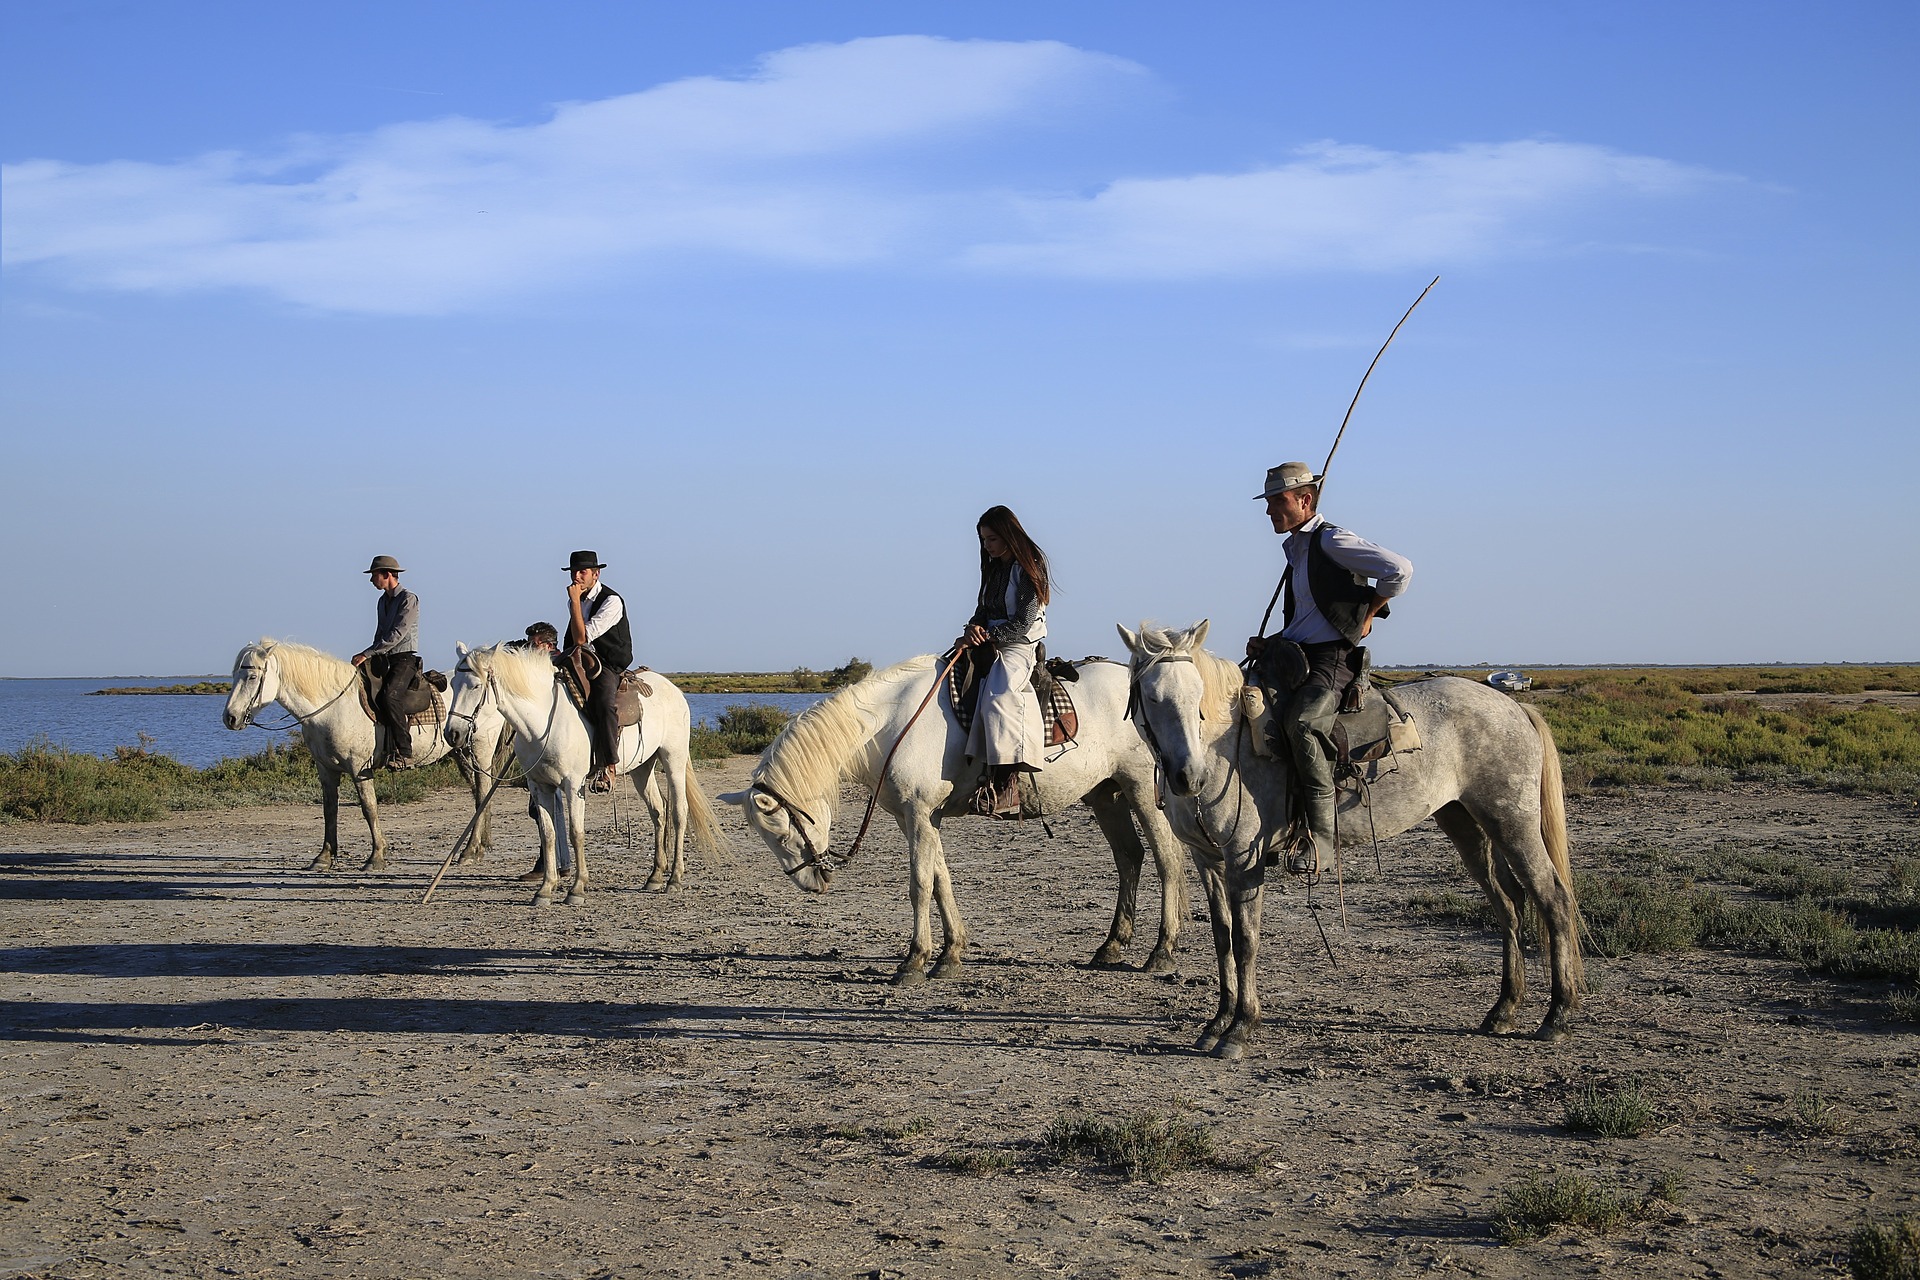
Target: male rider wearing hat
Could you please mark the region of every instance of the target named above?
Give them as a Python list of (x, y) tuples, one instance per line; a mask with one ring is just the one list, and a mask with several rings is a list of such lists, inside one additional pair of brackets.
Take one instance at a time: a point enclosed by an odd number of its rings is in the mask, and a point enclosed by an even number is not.
[(566, 636), (567, 651), (588, 647), (598, 659), (598, 672), (592, 677), (585, 713), (592, 740), (591, 789), (596, 792), (610, 791), (618, 758), (619, 731), (616, 701), (619, 677), (632, 664), (633, 650), (630, 629), (622, 597), (599, 581), (602, 564), (593, 550), (574, 551), (570, 557), (569, 614)]
[(418, 643), (419, 604), (415, 595), (399, 586), (399, 574), (404, 572), (394, 557), (383, 555), (373, 558), (368, 572), (372, 586), (383, 592), (377, 603), (376, 634), (372, 644), (351, 659), (356, 667), (371, 660), (373, 673), (383, 680), (375, 706), (376, 715), (388, 734), (387, 767), (400, 769), (411, 768), (411, 731), (406, 714), (397, 710), (393, 703), (411, 689), (421, 670)]
[[(1336, 799), (1328, 743), (1343, 692), (1355, 676), (1348, 657), (1368, 634), (1375, 617), (1387, 615), (1389, 600), (1405, 591), (1414, 569), (1409, 560), (1331, 524), (1318, 513), (1319, 479), (1307, 463), (1289, 462), (1270, 469), (1261, 495), (1274, 532), (1286, 536), (1285, 625), (1275, 640), (1291, 641), (1305, 652), (1307, 675), (1276, 707), (1275, 725), (1295, 766), (1315, 852), (1292, 860), (1291, 870), (1316, 873), (1332, 866)], [(1246, 654), (1261, 664), (1263, 676), (1271, 676), (1270, 639), (1250, 638)]]

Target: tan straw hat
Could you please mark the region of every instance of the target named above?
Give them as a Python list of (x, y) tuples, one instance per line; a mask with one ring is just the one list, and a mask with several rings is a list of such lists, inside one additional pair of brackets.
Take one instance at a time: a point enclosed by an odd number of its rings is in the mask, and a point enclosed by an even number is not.
[(404, 571), (393, 556), (382, 555), (374, 557), (366, 573), (370, 575), (382, 571), (398, 574)]
[(1309, 464), (1301, 462), (1286, 462), (1267, 470), (1265, 484), (1262, 494), (1254, 495), (1254, 500), (1263, 500), (1273, 495), (1317, 483), (1319, 478), (1314, 475)]

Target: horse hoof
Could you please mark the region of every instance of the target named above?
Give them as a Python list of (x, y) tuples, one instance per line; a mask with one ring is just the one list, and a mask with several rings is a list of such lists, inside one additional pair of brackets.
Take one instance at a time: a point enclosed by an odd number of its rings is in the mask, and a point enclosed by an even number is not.
[(1243, 1059), (1247, 1052), (1247, 1044), (1243, 1041), (1229, 1037), (1221, 1041), (1214, 1050), (1214, 1056), (1225, 1061), (1237, 1061)]
[(586, 894), (577, 891), (568, 893), (565, 899), (566, 904), (570, 906), (580, 906), (585, 904), (586, 900)]
[(664, 891), (667, 886), (667, 882), (664, 878), (657, 876), (652, 876), (645, 882), (644, 889), (648, 891)]
[(899, 987), (919, 986), (925, 984), (928, 979), (925, 970), (919, 967), (911, 967), (897, 970), (892, 979), (892, 985)]
[(533, 903), (534, 907), (551, 907), (553, 900), (551, 894), (542, 892), (534, 894)]
[(1176, 972), (1177, 966), (1171, 950), (1156, 948), (1149, 958), (1144, 968), (1144, 972), (1155, 975), (1162, 975)]
[(1546, 1043), (1561, 1041), (1569, 1037), (1571, 1031), (1564, 1023), (1550, 1016), (1532, 1036), (1535, 1040)]
[(1515, 1029), (1514, 1019), (1510, 1016), (1496, 1017), (1490, 1014), (1482, 1023), (1478, 1029), (1479, 1034), (1492, 1037), (1505, 1036), (1512, 1034)]
[(322, 855), (317, 857), (307, 865), (306, 870), (310, 872), (332, 872), (332, 858)]
[(1107, 969), (1120, 967), (1123, 962), (1123, 950), (1120, 944), (1110, 941), (1097, 950), (1089, 962), (1089, 967), (1094, 968)]
[(1203, 1054), (1211, 1054), (1219, 1044), (1219, 1035), (1209, 1032), (1203, 1032), (1195, 1041), (1193, 1047), (1195, 1052)]
[(962, 961), (956, 958), (941, 960), (933, 969), (932, 977), (939, 979), (951, 978), (959, 974), (962, 968)]
[(481, 863), (484, 859), (483, 853), (476, 851), (469, 851), (461, 855), (456, 864), (463, 866)]

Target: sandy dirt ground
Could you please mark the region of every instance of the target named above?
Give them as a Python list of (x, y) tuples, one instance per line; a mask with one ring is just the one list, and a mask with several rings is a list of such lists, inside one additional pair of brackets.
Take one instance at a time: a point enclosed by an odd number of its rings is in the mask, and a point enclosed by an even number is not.
[[(1421, 918), (1407, 903), (1420, 890), (1475, 891), (1430, 825), (1350, 868), (1345, 929), (1322, 897), (1331, 961), (1298, 884), (1269, 895), (1263, 959), (1266, 1037), (1246, 1062), (1225, 1064), (1187, 1050), (1214, 998), (1202, 896), (1175, 976), (1083, 969), (1110, 915), (1115, 874), (1087, 812), (1054, 824), (950, 823), (950, 861), (975, 942), (963, 975), (905, 991), (888, 985), (907, 935), (901, 838), (887, 829), (822, 898), (794, 891), (731, 809), (721, 813), (734, 850), (671, 895), (642, 892), (649, 856), (625, 848), (597, 797), (589, 904), (535, 909), (521, 884), (532, 824), (510, 814), (491, 861), (454, 872), (428, 907), (416, 905), (428, 876), (465, 821), (458, 796), (445, 795), (388, 813), (399, 868), (380, 875), (305, 873), (320, 833), (317, 806), (200, 813), (130, 828), (1, 826), (0, 1273), (24, 1276), (1398, 1276), (1828, 1276), (1842, 1273), (1849, 1232), (1920, 1206), (1920, 1036), (1888, 1020), (1884, 990), (1827, 982), (1784, 962), (1720, 952), (1591, 961), (1594, 990), (1568, 1042), (1473, 1035), (1498, 982), (1496, 938)], [(1733, 841), (1871, 868), (1912, 847), (1912, 802), (1745, 787), (1600, 794), (1571, 801), (1577, 862), (1625, 867), (1651, 850)], [(1489, 1227), (1501, 1194), (1528, 1173), (1576, 1173), (1642, 1190), (1665, 1170), (1683, 1180), (1677, 1204), (1615, 1234), (1502, 1246)], [(1153, 1183), (1050, 1157), (1039, 1139), (1059, 1116), (1176, 1110), (1211, 1131), (1223, 1162)], [(1649, 1133), (1611, 1141), (1568, 1133), (1563, 1108), (1578, 1088), (1636, 1078), (1663, 1108)], [(1149, 874), (1134, 962), (1151, 947), (1158, 891)], [(1782, 1122), (1815, 1093), (1830, 1107), (1818, 1131)], [(702, 771), (710, 794), (741, 783), (746, 761)]]

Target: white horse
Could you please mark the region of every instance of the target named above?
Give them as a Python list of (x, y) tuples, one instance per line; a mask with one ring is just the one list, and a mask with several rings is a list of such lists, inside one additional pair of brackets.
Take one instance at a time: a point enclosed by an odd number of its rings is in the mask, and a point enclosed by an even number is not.
[[(571, 879), (566, 900), (571, 906), (583, 903), (589, 879), (585, 853), (585, 792), (592, 750), (586, 721), (561, 686), (550, 658), (541, 651), (511, 649), (498, 645), (478, 650), (458, 645), (459, 661), (450, 687), (449, 734), (459, 745), (492, 706), (514, 733), (514, 750), (536, 801), (550, 815), (556, 840), (542, 843), (542, 875), (535, 903), (549, 904), (558, 885), (558, 864), (571, 856)], [(649, 887), (680, 884), (685, 868), (685, 844), (689, 834), (702, 854), (720, 853), (719, 833), (710, 805), (691, 770), (690, 713), (683, 693), (666, 678), (650, 671), (641, 725), (622, 729), (617, 772), (628, 777), (643, 800), (656, 774), (660, 775), (664, 822), (657, 820), (656, 866)]]
[[(338, 851), (338, 803), (340, 778), (351, 778), (372, 839), (372, 852), (363, 869), (378, 870), (386, 867), (386, 842), (378, 818), (373, 775), (387, 760), (387, 731), (373, 722), (361, 706), (358, 689), (360, 675), (350, 663), (304, 645), (264, 638), (241, 649), (232, 668), (232, 684), (222, 717), (227, 729), (244, 730), (264, 706), (276, 702), (297, 720), (301, 737), (318, 770), (323, 794), (324, 844), (308, 870), (331, 870)], [(412, 727), (412, 757), (416, 765), (428, 764), (448, 753), (448, 745), (438, 725)]]
[[(1481, 684), (1457, 678), (1439, 678), (1397, 686), (1394, 698), (1415, 718), (1422, 748), (1390, 757), (1369, 782), (1371, 816), (1359, 814), (1357, 794), (1341, 793), (1340, 845), (1401, 833), (1433, 815), (1502, 919), (1505, 947), (1501, 994), (1480, 1027), (1487, 1034), (1509, 1032), (1526, 989), (1519, 906), (1530, 903), (1538, 910), (1551, 977), (1551, 1002), (1538, 1036), (1553, 1040), (1566, 1034), (1568, 1013), (1579, 1005), (1583, 977), (1558, 754), (1548, 727), (1537, 711)], [(1241, 1057), (1261, 1020), (1256, 976), (1266, 852), (1287, 825), (1288, 766), (1253, 749), (1254, 730), (1240, 713), (1243, 678), (1237, 667), (1201, 648), (1209, 625), (1204, 621), (1185, 630), (1118, 628), (1131, 653), (1138, 721), (1160, 759), (1172, 825), (1202, 864), (1211, 911), (1219, 979), (1219, 1006), (1195, 1046), (1232, 1059)]]
[[(460, 865), (478, 864), (492, 848), (489, 798), (498, 781), (529, 791), (528, 816), (535, 822), (539, 840), (532, 871), (518, 878), (529, 883), (545, 881), (544, 858), (557, 855), (554, 823), (522, 775), (514, 776), (516, 735), (501, 715), (496, 699), (484, 699), (470, 715), (463, 714), (449, 733), (455, 757), (475, 778), (476, 805), (482, 805), (471, 834), (457, 859)], [(669, 850), (670, 831), (657, 772), (649, 769), (642, 794), (654, 829), (654, 867), (645, 888), (677, 887), (684, 872), (684, 851)], [(557, 862), (559, 874), (570, 875), (570, 865)]]
[[(790, 880), (807, 891), (824, 892), (831, 879), (827, 850), (843, 777), (878, 793), (878, 805), (894, 817), (908, 841), (913, 932), (907, 955), (895, 973), (896, 984), (924, 982), (932, 949), (930, 903), (937, 900), (946, 937), (932, 976), (950, 976), (960, 969), (968, 935), (955, 902), (941, 837), (943, 819), (963, 813), (983, 769), (964, 758), (966, 736), (943, 696), (940, 716), (926, 715), (905, 729), (937, 675), (935, 658), (923, 655), (874, 674), (809, 708), (787, 725), (762, 755), (747, 789), (718, 798), (742, 806), (748, 823), (772, 849)], [(1096, 965), (1116, 965), (1132, 934), (1137, 884), (1144, 851), (1133, 824), (1136, 817), (1152, 847), (1163, 885), (1160, 936), (1146, 967), (1150, 972), (1170, 971), (1187, 907), (1186, 881), (1177, 843), (1154, 803), (1153, 761), (1126, 717), (1126, 669), (1112, 662), (1083, 665), (1072, 691), (1079, 717), (1078, 744), (1034, 775), (1041, 813), (1051, 815), (1075, 803), (1087, 802), (1113, 851), (1122, 882), (1109, 936), (1093, 957)], [(883, 780), (878, 775), (882, 761), (897, 739), (900, 743)]]

